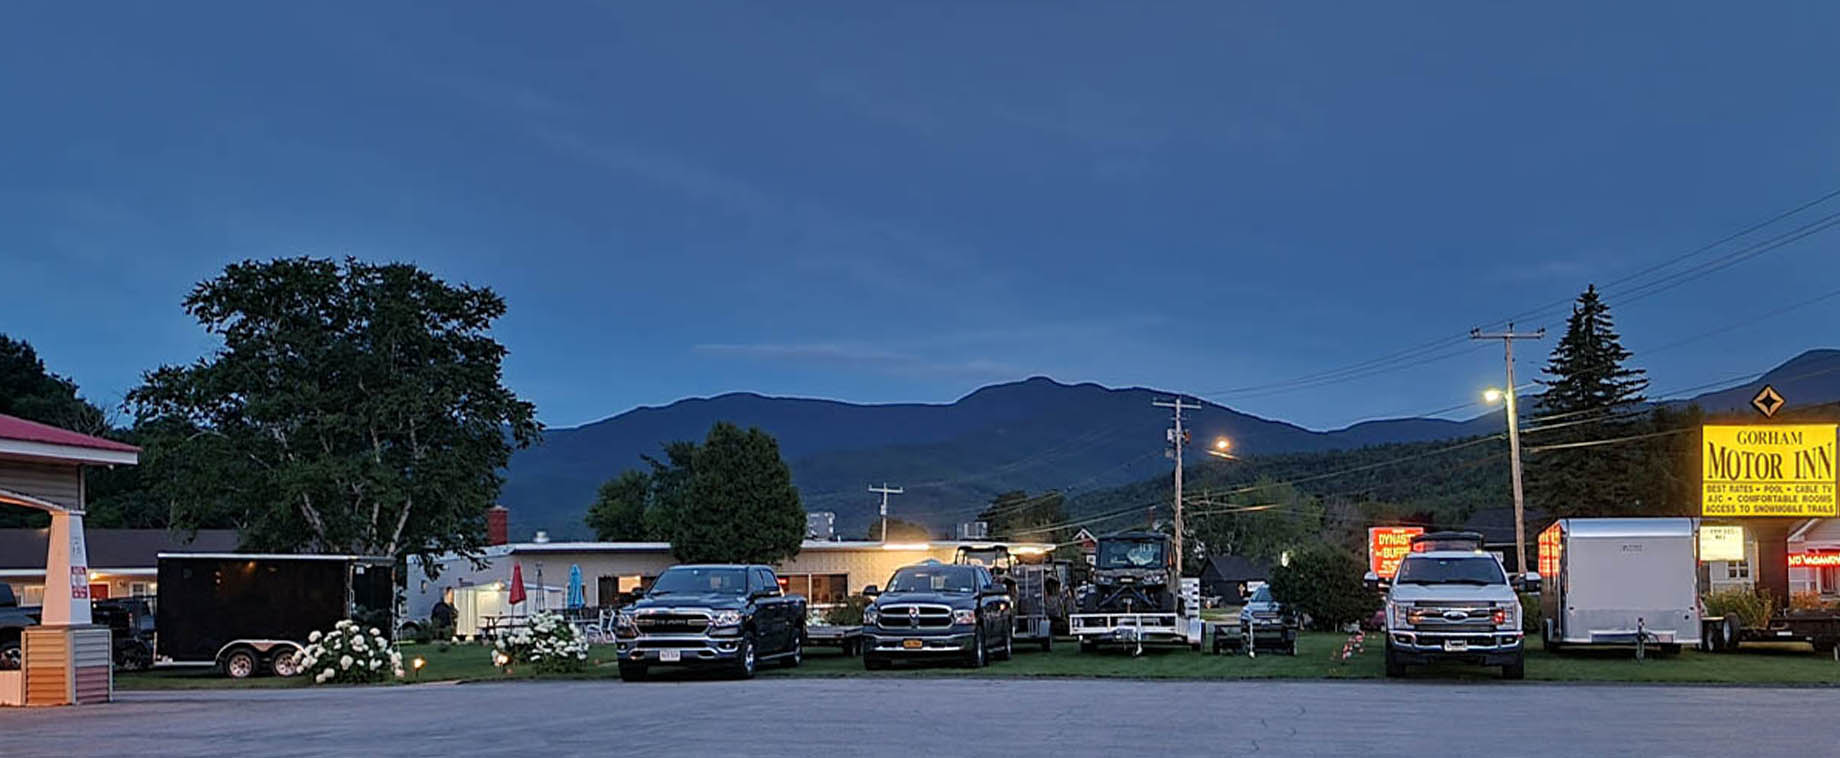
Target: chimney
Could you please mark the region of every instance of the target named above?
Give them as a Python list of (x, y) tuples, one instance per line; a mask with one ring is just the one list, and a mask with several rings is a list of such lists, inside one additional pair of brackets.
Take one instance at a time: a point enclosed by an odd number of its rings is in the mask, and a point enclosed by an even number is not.
[(494, 505), (488, 509), (486, 516), (486, 533), (488, 545), (503, 545), (508, 543), (508, 509), (500, 505)]

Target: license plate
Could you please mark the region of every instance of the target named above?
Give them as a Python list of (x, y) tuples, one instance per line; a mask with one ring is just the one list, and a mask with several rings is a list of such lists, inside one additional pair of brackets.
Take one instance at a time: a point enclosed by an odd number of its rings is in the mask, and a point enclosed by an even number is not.
[(682, 658), (682, 650), (664, 649), (659, 652), (661, 662), (680, 662)]
[(918, 649), (922, 648), (924, 644), (922, 640), (916, 639), (907, 639), (903, 641), (903, 647), (907, 649)]
[(1463, 640), (1446, 640), (1443, 644), (1443, 649), (1448, 652), (1462, 652), (1467, 650), (1467, 641)]

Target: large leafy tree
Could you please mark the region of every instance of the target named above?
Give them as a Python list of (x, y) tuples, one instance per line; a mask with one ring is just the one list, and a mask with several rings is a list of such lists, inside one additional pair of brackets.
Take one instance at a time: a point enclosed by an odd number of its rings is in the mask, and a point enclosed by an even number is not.
[(612, 541), (636, 541), (650, 539), (646, 521), (646, 509), (651, 496), (652, 478), (639, 470), (628, 470), (601, 485), (595, 501), (590, 507), (585, 517), (586, 523), (595, 533), (597, 539)]
[(1367, 567), (1354, 553), (1326, 543), (1304, 545), (1293, 551), (1288, 564), (1274, 567), (1270, 575), (1273, 597), (1305, 614), (1314, 628), (1327, 631), (1337, 629), (1348, 623), (1367, 619), (1382, 605), (1380, 596), (1364, 586), (1362, 577)]
[(1211, 499), (1190, 503), (1185, 522), (1189, 538), (1184, 542), (1191, 554), (1185, 557), (1184, 565), (1198, 573), (1212, 555), (1236, 555), (1275, 563), (1284, 551), (1299, 545), (1322, 540), (1324, 509), (1319, 501), (1290, 484), (1262, 477), (1245, 491), (1215, 501)]
[[(731, 423), (718, 421), (691, 455), (686, 488), (665, 490), (658, 505), (675, 558), (687, 562), (778, 563), (797, 554), (805, 534), (805, 513), (775, 439), (759, 428), (742, 429)], [(683, 474), (674, 467), (666, 470), (667, 474)]]
[(1529, 503), (1557, 517), (1614, 515), (1637, 512), (1636, 470), (1642, 469), (1645, 450), (1639, 445), (1575, 445), (1633, 435), (1645, 426), (1645, 372), (1625, 365), (1633, 353), (1622, 346), (1609, 310), (1593, 285), (1577, 297), (1564, 334), (1548, 359), (1538, 409), (1548, 421), (1525, 432), (1524, 444), (1551, 448), (1528, 455)]
[(70, 379), (49, 371), (31, 344), (0, 333), (0, 413), (88, 434), (101, 435), (111, 431), (104, 411), (78, 396), (78, 385)]
[(512, 447), (529, 445), (541, 434), (531, 406), (502, 385), (500, 369), (506, 350), (489, 335), (491, 324), (505, 313), (504, 301), (488, 289), (449, 284), (411, 265), (298, 258), (234, 264), (190, 292), (183, 306), (223, 347), (190, 365), (158, 367), (129, 396), (145, 451), (143, 461), (158, 496), (170, 504), (176, 527), (224, 520), (239, 526), (246, 547), (264, 550), (404, 555), (478, 551), (484, 541), (484, 514), (496, 498)]
[(978, 520), (986, 523), (989, 534), (996, 538), (1032, 541), (1058, 542), (1073, 532), (1064, 526), (1068, 521), (1064, 494), (1052, 490), (1032, 497), (1026, 491), (1016, 490), (996, 495), (978, 516)]

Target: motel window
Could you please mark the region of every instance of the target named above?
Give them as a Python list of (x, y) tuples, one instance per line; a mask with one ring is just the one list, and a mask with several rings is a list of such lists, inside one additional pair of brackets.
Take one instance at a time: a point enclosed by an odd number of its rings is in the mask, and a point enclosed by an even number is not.
[(1840, 594), (1840, 566), (1826, 566), (1818, 569), (1818, 586), (1817, 591), (1826, 595)]
[(1750, 568), (1747, 561), (1726, 561), (1727, 579), (1748, 579), (1750, 576)]
[(811, 605), (826, 605), (846, 602), (848, 595), (848, 574), (782, 574), (779, 578), (785, 583), (785, 593), (803, 595)]
[(144, 582), (131, 582), (129, 585), (129, 595), (135, 597), (146, 597), (156, 594), (153, 589), (154, 583)]

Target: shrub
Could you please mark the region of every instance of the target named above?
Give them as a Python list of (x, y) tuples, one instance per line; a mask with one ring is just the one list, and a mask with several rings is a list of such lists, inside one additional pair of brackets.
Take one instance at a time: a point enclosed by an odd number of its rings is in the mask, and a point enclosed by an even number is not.
[(338, 621), (332, 630), (324, 633), (317, 631), (311, 633), (300, 661), (302, 671), (313, 675), (313, 682), (317, 684), (333, 683), (354, 684), (382, 682), (393, 676), (400, 679), (404, 674), (401, 655), (392, 642), (375, 627), (365, 630), (351, 619)]
[(528, 664), (539, 672), (554, 673), (580, 671), (586, 667), (588, 644), (573, 625), (558, 614), (546, 612), (531, 616), (528, 626), (508, 633), (497, 640), (493, 654), (495, 663), (508, 670), (516, 664)]
[(1704, 596), (1703, 601), (1707, 616), (1736, 616), (1747, 626), (1762, 627), (1767, 625), (1775, 610), (1773, 596), (1766, 592), (1740, 588), (1713, 591)]
[(1380, 608), (1382, 601), (1376, 592), (1367, 588), (1362, 579), (1367, 566), (1349, 551), (1326, 544), (1305, 546), (1292, 552), (1289, 565), (1273, 568), (1270, 581), (1273, 597), (1304, 615), (1313, 629), (1335, 630), (1370, 617)]
[(1791, 611), (1825, 611), (1831, 609), (1818, 592), (1795, 592), (1791, 594), (1790, 607)]
[(1543, 625), (1543, 607), (1541, 603), (1541, 595), (1537, 593), (1518, 593), (1518, 597), (1521, 607), (1522, 629), (1524, 633), (1531, 635), (1541, 633)]
[(864, 610), (869, 603), (869, 599), (862, 596), (852, 596), (845, 598), (844, 602), (825, 610), (822, 617), (823, 623), (835, 626), (857, 626), (862, 624)]

